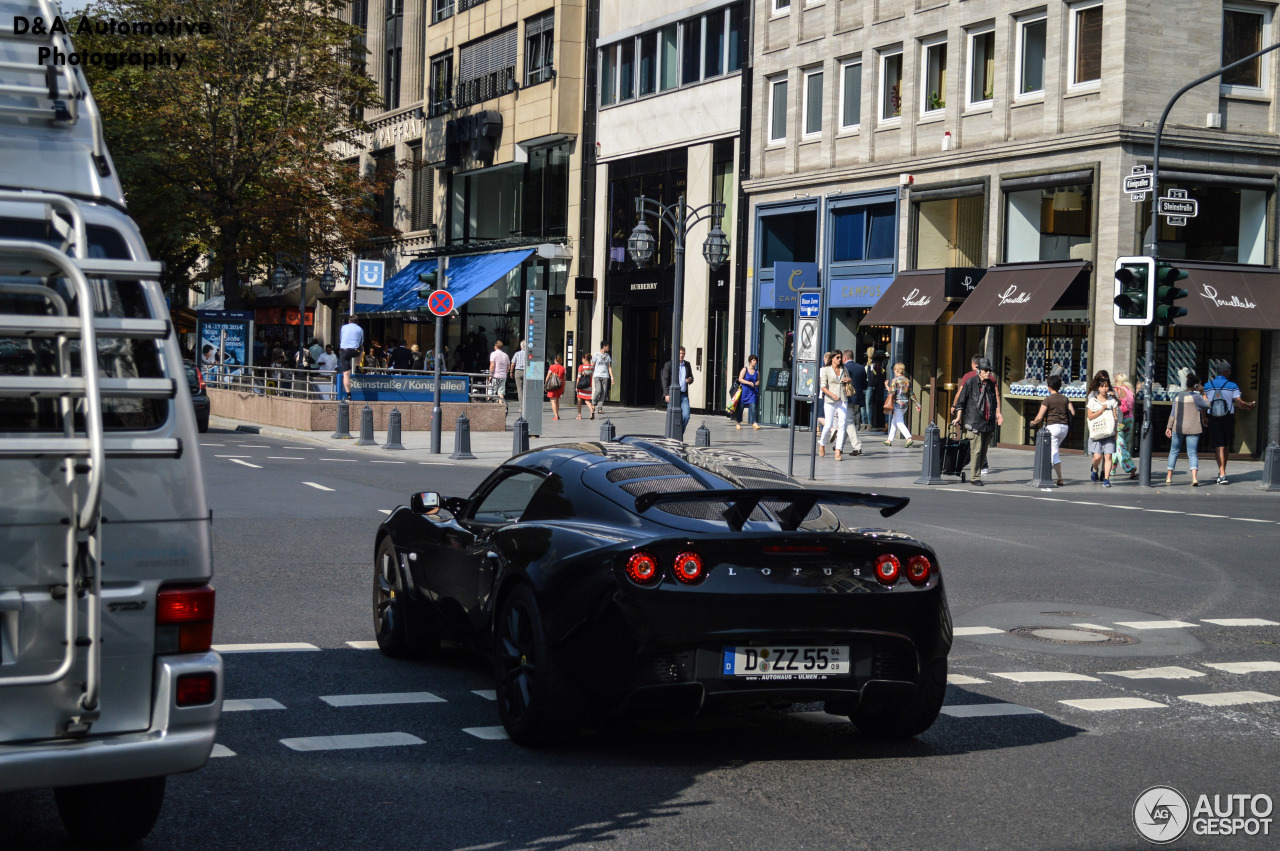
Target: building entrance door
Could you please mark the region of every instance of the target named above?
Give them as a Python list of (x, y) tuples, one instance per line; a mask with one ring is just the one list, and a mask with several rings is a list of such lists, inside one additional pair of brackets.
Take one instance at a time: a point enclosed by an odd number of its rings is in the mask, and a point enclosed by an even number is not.
[(706, 401), (707, 411), (712, 413), (721, 412), (726, 408), (728, 387), (731, 377), (736, 378), (739, 367), (728, 362), (728, 346), (729, 332), (728, 311), (727, 307), (711, 306), (707, 330), (707, 392)]
[(670, 336), (671, 311), (654, 308), (626, 308), (620, 344), (623, 351), (623, 373), (620, 377), (623, 405), (638, 407), (664, 407), (659, 386), (662, 365), (669, 356), (668, 343)]

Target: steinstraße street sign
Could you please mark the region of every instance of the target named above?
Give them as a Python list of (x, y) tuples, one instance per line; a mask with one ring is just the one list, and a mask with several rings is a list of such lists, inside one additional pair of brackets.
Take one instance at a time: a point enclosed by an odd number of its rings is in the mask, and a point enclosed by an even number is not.
[(1158, 198), (1156, 204), (1156, 210), (1159, 215), (1166, 217), (1170, 226), (1184, 226), (1187, 219), (1198, 215), (1198, 202), (1188, 197), (1188, 191), (1184, 189), (1170, 189), (1167, 196)]

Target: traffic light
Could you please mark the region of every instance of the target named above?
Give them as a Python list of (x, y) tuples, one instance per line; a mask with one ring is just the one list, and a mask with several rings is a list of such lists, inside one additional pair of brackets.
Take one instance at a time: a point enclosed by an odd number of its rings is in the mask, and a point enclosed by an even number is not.
[(1158, 267), (1156, 275), (1157, 286), (1156, 293), (1156, 319), (1161, 325), (1172, 326), (1177, 318), (1186, 316), (1188, 312), (1186, 308), (1175, 304), (1178, 300), (1188, 297), (1188, 291), (1178, 286), (1178, 282), (1188, 277), (1188, 273), (1169, 264), (1161, 263)]
[[(429, 270), (418, 274), (419, 283), (423, 285), (418, 291), (418, 297), (425, 302), (435, 292), (438, 287), (438, 267), (434, 267)], [(416, 312), (420, 315), (426, 316), (433, 315), (431, 309), (424, 304), (417, 307)]]
[(1115, 279), (1113, 321), (1117, 326), (1145, 326), (1150, 324), (1154, 318), (1155, 286), (1155, 260), (1144, 256), (1118, 257), (1115, 268)]

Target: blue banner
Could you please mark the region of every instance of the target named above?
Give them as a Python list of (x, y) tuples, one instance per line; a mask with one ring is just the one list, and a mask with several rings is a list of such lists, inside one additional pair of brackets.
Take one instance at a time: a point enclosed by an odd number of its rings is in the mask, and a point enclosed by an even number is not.
[[(430, 402), (434, 399), (435, 376), (419, 375), (368, 374), (351, 374), (352, 399), (357, 401)], [(441, 401), (446, 402), (469, 402), (470, 378), (466, 376), (449, 376), (441, 378)]]
[(830, 307), (872, 307), (895, 278), (891, 277), (848, 278), (832, 279), (830, 287)]

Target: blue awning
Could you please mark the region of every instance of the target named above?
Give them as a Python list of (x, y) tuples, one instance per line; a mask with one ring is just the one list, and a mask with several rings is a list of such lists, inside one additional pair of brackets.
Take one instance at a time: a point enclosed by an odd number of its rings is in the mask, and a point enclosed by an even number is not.
[[(534, 253), (534, 248), (473, 255), (450, 258), (446, 286), (454, 301), (455, 307), (460, 307), (499, 281)], [(359, 314), (375, 314), (413, 312), (426, 304), (417, 296), (421, 285), (418, 278), (419, 274), (437, 269), (439, 260), (435, 259), (413, 261), (384, 283), (383, 305), (356, 305)]]

